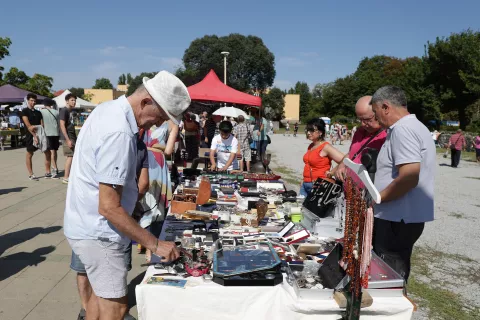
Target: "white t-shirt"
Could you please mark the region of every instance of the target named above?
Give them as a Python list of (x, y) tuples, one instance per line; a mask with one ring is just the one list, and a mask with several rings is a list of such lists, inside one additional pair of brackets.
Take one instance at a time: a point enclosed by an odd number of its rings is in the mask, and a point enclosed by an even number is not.
[[(212, 139), (211, 150), (217, 151), (217, 168), (222, 169), (226, 164), (231, 154), (236, 154), (238, 149), (238, 140), (231, 134), (228, 139), (222, 139), (221, 135), (217, 135)], [(229, 170), (233, 170), (233, 161), (228, 169)]]

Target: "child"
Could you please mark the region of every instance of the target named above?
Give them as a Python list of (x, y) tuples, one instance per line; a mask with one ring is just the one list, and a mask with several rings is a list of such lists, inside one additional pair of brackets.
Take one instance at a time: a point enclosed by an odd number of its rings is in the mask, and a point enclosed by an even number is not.
[[(211, 148), (210, 156), (211, 170), (215, 170), (216, 167), (220, 171), (233, 170), (233, 161), (235, 160), (238, 148), (238, 141), (232, 134), (233, 126), (230, 121), (222, 121), (219, 126), (220, 134), (215, 136), (212, 141)], [(217, 165), (215, 162), (214, 156), (216, 152), (217, 156)]]

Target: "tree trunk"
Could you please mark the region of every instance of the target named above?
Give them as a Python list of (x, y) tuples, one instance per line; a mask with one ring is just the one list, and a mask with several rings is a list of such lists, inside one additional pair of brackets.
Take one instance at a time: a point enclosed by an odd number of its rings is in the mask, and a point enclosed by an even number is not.
[(458, 113), (460, 125), (460, 129), (465, 130), (466, 130), (466, 126), (469, 124), (469, 119), (467, 119), (466, 111), (466, 107), (462, 106), (458, 108)]

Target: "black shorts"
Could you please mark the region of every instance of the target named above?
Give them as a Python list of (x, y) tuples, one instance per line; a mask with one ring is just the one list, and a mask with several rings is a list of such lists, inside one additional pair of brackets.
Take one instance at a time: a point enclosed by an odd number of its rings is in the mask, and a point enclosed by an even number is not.
[(59, 136), (47, 136), (47, 150), (53, 150), (57, 151), (59, 148)]
[(32, 152), (32, 153), (38, 150), (38, 148), (33, 145), (34, 141), (33, 136), (30, 132), (27, 132), (25, 136), (25, 144), (27, 152)]

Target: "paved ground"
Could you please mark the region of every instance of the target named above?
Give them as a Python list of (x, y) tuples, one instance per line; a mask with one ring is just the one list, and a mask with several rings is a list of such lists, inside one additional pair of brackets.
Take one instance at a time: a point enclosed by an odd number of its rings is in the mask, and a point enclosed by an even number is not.
[[(28, 180), (24, 163), (25, 149), (0, 151), (1, 170), (0, 175), (0, 320), (34, 319), (38, 320), (57, 319), (76, 319), (80, 308), (78, 295), (76, 290), (75, 273), (69, 270), (71, 250), (63, 234), (62, 227), (66, 188), (59, 180), (41, 179), (37, 182)], [(129, 275), (130, 288), (143, 279), (145, 267), (141, 267), (144, 257), (133, 253), (133, 268)], [(43, 155), (37, 153), (34, 157), (34, 171), (37, 176), (43, 175)], [(133, 288), (129, 299), (133, 305), (135, 300)], [(131, 314), (137, 316), (136, 307), (132, 307)], [(63, 157), (60, 157), (60, 169), (63, 169)]]
[[(422, 302), (421, 296), (415, 301), (420, 303), (420, 312), (415, 314), (415, 319), (430, 319), (437, 316), (441, 319), (480, 319), (480, 233), (478, 232), (480, 224), (480, 164), (461, 160), (459, 168), (455, 169), (449, 166), (450, 160), (438, 155), (435, 182), (435, 221), (426, 224), (425, 229), (417, 244), (412, 264), (413, 268), (412, 273), (417, 281), (410, 283), (413, 291), (422, 292), (422, 295), (433, 301)], [(272, 137), (272, 144), (268, 146), (268, 150), (274, 155), (271, 166), (275, 170), (280, 171), (282, 176), (293, 183), (292, 188), (296, 189), (302, 177), (303, 167), (303, 156), (309, 144), (304, 136), (295, 137), (278, 134)], [(345, 146), (335, 146), (344, 153), (348, 151), (349, 142)], [(448, 308), (457, 310), (458, 313), (446, 314)], [(435, 311), (428, 315), (429, 307)], [(437, 288), (444, 288), (446, 292), (441, 292)], [(470, 314), (467, 310), (474, 310)]]

